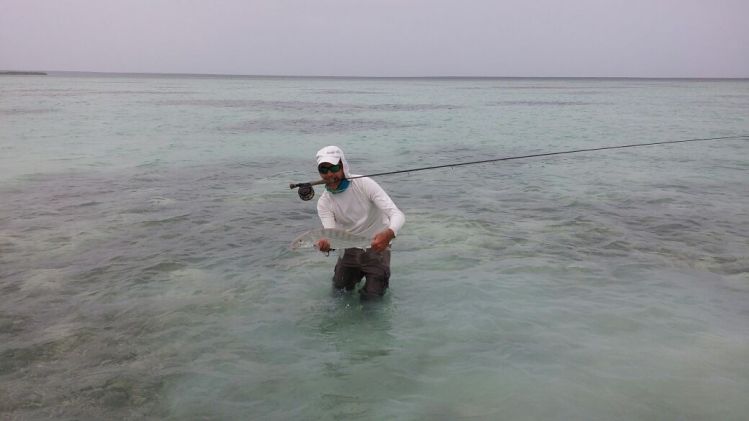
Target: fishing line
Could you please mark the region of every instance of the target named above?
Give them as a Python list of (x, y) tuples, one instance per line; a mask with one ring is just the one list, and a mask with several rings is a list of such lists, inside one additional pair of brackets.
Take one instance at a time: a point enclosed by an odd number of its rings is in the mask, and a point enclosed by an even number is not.
[[(467, 162), (430, 166), (411, 169), (377, 173), (352, 177), (348, 179), (350, 180), (358, 178), (390, 175), (436, 169), (496, 162), (541, 157), (599, 151), (659, 145), (673, 144), (693, 142), (735, 139), (744, 139), (749, 138), (749, 134), (739, 136), (731, 136), (707, 138), (701, 138), (633, 144), (580, 149), (542, 153), (489, 159)], [(299, 188), (298, 193), (301, 199), (306, 201), (311, 200), (314, 196), (314, 190), (311, 186), (325, 184), (324, 179), (305, 183), (290, 184), (290, 189)]]

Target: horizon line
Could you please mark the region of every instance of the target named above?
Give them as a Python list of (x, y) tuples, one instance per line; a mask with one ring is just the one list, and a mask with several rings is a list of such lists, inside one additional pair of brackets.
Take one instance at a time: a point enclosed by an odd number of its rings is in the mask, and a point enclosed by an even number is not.
[(178, 72), (114, 72), (78, 70), (16, 70), (4, 69), (0, 71), (0, 75), (11, 73), (45, 73), (45, 75), (66, 74), (97, 75), (158, 76), (205, 77), (254, 78), (286, 78), (337, 79), (608, 79), (671, 80), (748, 80), (749, 76), (534, 76), (458, 75), (384, 76), (362, 75), (301, 75), (279, 74), (247, 74), (225, 73), (200, 73)]

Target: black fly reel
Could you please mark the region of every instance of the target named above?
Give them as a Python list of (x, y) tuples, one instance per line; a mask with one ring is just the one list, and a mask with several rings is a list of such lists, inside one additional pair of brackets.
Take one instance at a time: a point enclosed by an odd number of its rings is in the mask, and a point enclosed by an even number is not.
[(305, 183), (291, 184), (289, 185), (290, 189), (298, 188), (298, 194), (300, 198), (304, 201), (308, 201), (312, 199), (315, 194), (314, 190), (312, 186), (319, 184), (324, 184), (324, 181), (321, 180), (317, 181), (309, 182)]
[(313, 188), (311, 184), (307, 183), (303, 183), (298, 186), (298, 194), (301, 200), (305, 201), (309, 201), (310, 200), (314, 197), (315, 193)]

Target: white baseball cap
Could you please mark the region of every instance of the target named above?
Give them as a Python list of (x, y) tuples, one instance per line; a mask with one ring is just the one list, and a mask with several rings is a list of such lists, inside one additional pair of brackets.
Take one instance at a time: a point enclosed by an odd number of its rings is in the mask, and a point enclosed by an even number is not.
[(318, 151), (316, 155), (317, 163), (319, 165), (323, 163), (328, 163), (334, 165), (336, 165), (343, 160), (344, 156), (343, 151), (339, 147), (335, 146), (326, 146)]

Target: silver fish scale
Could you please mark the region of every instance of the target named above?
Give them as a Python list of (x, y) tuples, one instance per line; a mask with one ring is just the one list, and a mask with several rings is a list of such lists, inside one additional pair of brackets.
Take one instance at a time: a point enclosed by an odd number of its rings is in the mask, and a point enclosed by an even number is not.
[(290, 245), (291, 250), (302, 248), (312, 248), (319, 239), (324, 238), (329, 240), (333, 249), (342, 249), (355, 247), (364, 249), (369, 247), (371, 242), (369, 238), (359, 235), (353, 234), (343, 229), (331, 228), (318, 229), (306, 231), (295, 238)]

